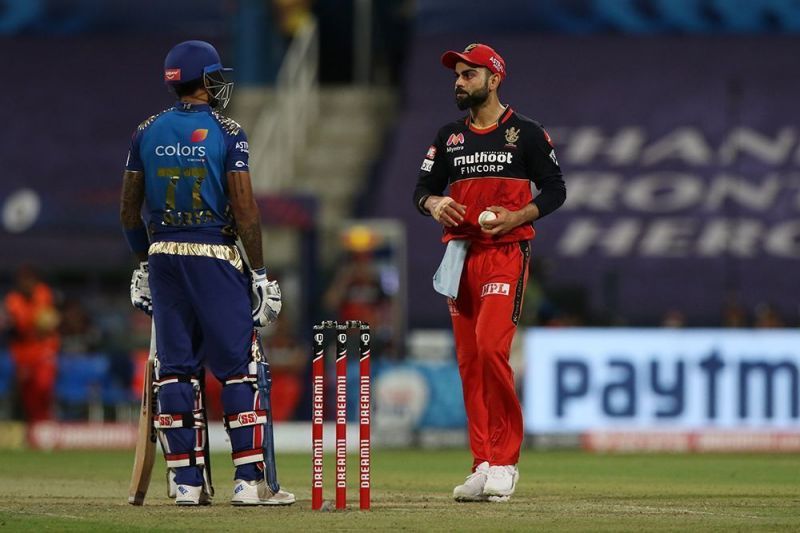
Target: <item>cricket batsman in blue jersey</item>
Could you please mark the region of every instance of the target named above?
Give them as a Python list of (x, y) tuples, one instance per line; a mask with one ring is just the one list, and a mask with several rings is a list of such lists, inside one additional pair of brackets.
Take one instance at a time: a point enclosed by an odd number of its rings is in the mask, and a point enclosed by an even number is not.
[[(268, 408), (259, 399), (256, 359), (261, 347), (254, 329), (275, 321), (281, 308), (281, 294), (277, 282), (268, 280), (263, 259), (259, 210), (253, 196), (248, 163), (248, 139), (239, 124), (218, 112), (228, 104), (233, 84), (227, 78), (232, 69), (224, 68), (215, 47), (203, 41), (189, 41), (178, 44), (165, 56), (164, 81), (178, 99), (173, 106), (143, 121), (134, 132), (124, 173), (121, 203), (121, 220), (128, 243), (140, 262), (132, 277), (131, 296), (133, 305), (153, 316), (156, 334), (157, 358), (154, 380), (157, 402), (154, 420), (168, 468), (169, 491), (179, 505), (208, 505), (212, 497), (202, 380), (204, 364), (223, 383), (222, 400), (235, 470), (232, 505), (286, 505), (294, 503), (296, 497), (265, 477), (265, 469), (274, 471), (274, 457), (266, 457), (265, 437), (271, 439), (271, 423), (267, 425)], [(240, 238), (249, 266), (235, 243)]]

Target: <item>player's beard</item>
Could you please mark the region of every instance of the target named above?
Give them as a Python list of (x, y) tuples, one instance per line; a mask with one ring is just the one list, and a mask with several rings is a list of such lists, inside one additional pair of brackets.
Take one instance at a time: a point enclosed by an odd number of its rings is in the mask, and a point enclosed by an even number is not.
[(462, 90), (456, 90), (456, 96), (455, 100), (457, 106), (460, 110), (464, 110), (479, 107), (485, 103), (489, 96), (488, 79), (483, 88), (475, 89), (472, 93)]

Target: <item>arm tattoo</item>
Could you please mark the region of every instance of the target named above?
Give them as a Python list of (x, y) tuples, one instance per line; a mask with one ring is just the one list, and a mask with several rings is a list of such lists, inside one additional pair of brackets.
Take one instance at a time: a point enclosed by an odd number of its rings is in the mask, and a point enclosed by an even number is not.
[(144, 199), (144, 176), (142, 172), (125, 170), (123, 177), (120, 210), (120, 217), (122, 225), (126, 229), (134, 229), (144, 225), (141, 216), (141, 210)]
[(252, 188), (248, 172), (234, 171), (228, 173), (230, 197), (230, 202), (236, 222), (238, 233), (251, 267), (255, 269), (263, 267), (263, 253), (261, 233), (260, 213), (252, 193)]
[(259, 222), (245, 224), (239, 225), (238, 229), (240, 238), (245, 249), (251, 267), (255, 269), (263, 267), (263, 255), (261, 233), (261, 228)]

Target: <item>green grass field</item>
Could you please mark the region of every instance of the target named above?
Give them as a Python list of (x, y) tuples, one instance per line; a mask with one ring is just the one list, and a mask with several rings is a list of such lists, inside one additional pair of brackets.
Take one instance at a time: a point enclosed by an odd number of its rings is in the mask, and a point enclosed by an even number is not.
[[(594, 455), (578, 452), (523, 452), (520, 482), (511, 503), (458, 504), (450, 499), (452, 487), (463, 479), (469, 459), (466, 451), (375, 451), (373, 466), (373, 511), (359, 512), (355, 487), (349, 489), (351, 509), (345, 512), (311, 512), (310, 507), (310, 463), (308, 455), (281, 455), (278, 466), (282, 484), (298, 496), (298, 503), (288, 508), (235, 508), (227, 504), (232, 484), (229, 455), (215, 455), (213, 463), (217, 497), (214, 506), (199, 508), (176, 508), (165, 495), (162, 460), (157, 463), (150, 495), (143, 508), (127, 505), (127, 490), (133, 454), (116, 452), (64, 452), (60, 453), (0, 452), (0, 530), (119, 531), (167, 530), (295, 531), (308, 530), (509, 531), (623, 530), (652, 531), (753, 531), (800, 530), (800, 457), (793, 455)], [(333, 497), (330, 481), (332, 460), (326, 460), (326, 500)]]

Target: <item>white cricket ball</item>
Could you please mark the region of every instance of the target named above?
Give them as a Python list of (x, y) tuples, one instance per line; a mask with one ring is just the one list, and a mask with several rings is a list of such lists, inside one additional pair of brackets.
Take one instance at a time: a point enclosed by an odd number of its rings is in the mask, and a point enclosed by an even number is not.
[(483, 210), (480, 214), (478, 218), (478, 222), (481, 227), (484, 227), (487, 222), (495, 220), (497, 216), (494, 212), (487, 210)]

